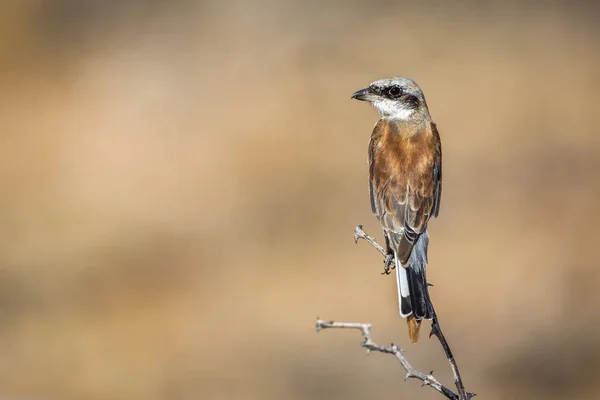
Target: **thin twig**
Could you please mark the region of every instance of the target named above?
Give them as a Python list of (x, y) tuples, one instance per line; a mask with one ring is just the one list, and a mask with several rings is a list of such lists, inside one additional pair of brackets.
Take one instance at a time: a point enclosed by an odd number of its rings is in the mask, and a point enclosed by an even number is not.
[(387, 251), (380, 245), (377, 243), (375, 239), (367, 234), (363, 229), (362, 225), (359, 225), (355, 228), (354, 233), (354, 240), (357, 244), (359, 239), (363, 239), (365, 240), (372, 246), (385, 256), (387, 255)]
[(433, 316), (431, 330), (429, 337), (433, 335), (437, 337), (440, 342), (448, 360), (454, 376), (454, 382), (457, 389), (459, 393), (460, 399), (465, 399), (469, 400), (477, 394), (466, 392), (464, 387), (457, 364), (447, 341), (444, 336), (439, 324), (436, 312), (432, 304), (433, 312)]
[(422, 386), (429, 386), (445, 396), (446, 398), (454, 400), (459, 400), (459, 397), (448, 388), (443, 385), (432, 375), (433, 371), (428, 374), (423, 373), (417, 370), (411, 365), (403, 354), (404, 350), (393, 344), (389, 346), (382, 346), (375, 343), (372, 339), (371, 332), (371, 324), (325, 321), (318, 319), (316, 322), (316, 328), (317, 332), (330, 328), (355, 329), (360, 330), (365, 340), (360, 345), (365, 348), (367, 352), (376, 351), (388, 354), (393, 354), (398, 360), (406, 371), (405, 380), (412, 378), (422, 381)]
[[(429, 336), (435, 335), (440, 342), (450, 365), (454, 376), (454, 382), (458, 392), (459, 400), (469, 400), (477, 394), (466, 392), (465, 390), (456, 361), (452, 353), (449, 345), (442, 332), (435, 309), (433, 311), (432, 328)], [(363, 229), (361, 225), (358, 225), (354, 231), (354, 239), (356, 243), (360, 239), (364, 239), (372, 246), (379, 251), (382, 255), (387, 256), (387, 251), (382, 246), (377, 243), (375, 239), (368, 235)]]

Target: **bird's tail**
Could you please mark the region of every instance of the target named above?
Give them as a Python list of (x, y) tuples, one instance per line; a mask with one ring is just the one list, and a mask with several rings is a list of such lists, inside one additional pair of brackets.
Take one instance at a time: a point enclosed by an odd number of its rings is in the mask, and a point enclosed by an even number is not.
[(402, 266), (400, 262), (396, 259), (396, 269), (400, 314), (403, 318), (407, 318), (409, 337), (412, 343), (417, 343), (419, 336), (419, 330), (422, 319), (433, 319), (433, 308), (429, 297), (426, 279), (427, 249), (428, 245), (428, 234), (426, 230), (420, 235), (412, 251), (408, 262), (406, 266)]

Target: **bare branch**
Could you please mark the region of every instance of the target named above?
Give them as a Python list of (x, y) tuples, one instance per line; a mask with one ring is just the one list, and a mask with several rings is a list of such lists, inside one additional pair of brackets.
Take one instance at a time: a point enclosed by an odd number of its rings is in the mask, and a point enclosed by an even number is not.
[(388, 255), (386, 251), (382, 246), (377, 243), (375, 239), (367, 234), (363, 229), (362, 225), (359, 225), (355, 228), (354, 233), (354, 240), (357, 244), (359, 239), (363, 239), (365, 240), (372, 246), (385, 256)]
[(406, 372), (405, 379), (413, 378), (421, 381), (423, 386), (429, 386), (445, 396), (446, 398), (454, 400), (459, 400), (459, 397), (448, 388), (441, 384), (431, 373), (427, 374), (421, 372), (417, 370), (411, 365), (403, 354), (404, 350), (393, 344), (387, 347), (379, 345), (372, 340), (371, 332), (371, 324), (343, 322), (325, 321), (318, 319), (316, 322), (316, 328), (317, 332), (322, 330), (331, 328), (352, 329), (360, 330), (365, 340), (361, 344), (368, 352), (375, 351), (388, 354), (394, 354)]
[[(459, 370), (449, 345), (443, 334), (434, 308), (432, 303), (433, 315), (431, 331), (429, 336), (435, 335), (438, 339), (443, 348), (453, 373), (454, 377), (454, 382), (458, 391), (458, 400), (469, 400), (476, 395), (465, 391), (465, 390)], [(384, 256), (387, 256), (387, 252), (382, 246), (377, 243), (375, 239), (367, 234), (363, 229), (361, 225), (358, 225), (354, 231), (354, 239), (356, 244), (359, 239), (364, 239)]]
[(448, 360), (453, 373), (455, 386), (456, 386), (461, 400), (464, 399), (469, 400), (477, 394), (466, 392), (460, 374), (458, 367), (448, 343), (444, 336), (439, 324), (439, 322), (434, 308), (433, 315), (431, 331), (429, 337), (434, 335), (438, 338)]

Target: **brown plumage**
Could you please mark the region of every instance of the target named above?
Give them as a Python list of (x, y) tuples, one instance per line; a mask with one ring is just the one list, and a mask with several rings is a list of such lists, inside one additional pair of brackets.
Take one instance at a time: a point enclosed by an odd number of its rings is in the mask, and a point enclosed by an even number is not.
[(396, 253), (402, 265), (407, 263), (417, 237), (424, 231), (431, 216), (437, 216), (439, 209), (439, 196), (441, 192), (441, 142), (434, 123), (425, 121), (418, 123), (380, 119), (373, 130), (369, 146), (369, 182), (372, 210), (379, 220), (385, 232), (389, 232), (398, 246)]
[(433, 309), (429, 299), (425, 272), (428, 242), (427, 225), (431, 217), (436, 217), (439, 212), (442, 183), (442, 158), (440, 137), (435, 124), (431, 118), (423, 95), (417, 84), (407, 78), (395, 77), (380, 80), (354, 94), (353, 98), (368, 101), (380, 112), (381, 118), (374, 127), (369, 144), (369, 186), (372, 211), (379, 221), (383, 229), (389, 253), (394, 255), (398, 289), (400, 314), (407, 319), (410, 340), (415, 344), (418, 340), (422, 318), (432, 319)]

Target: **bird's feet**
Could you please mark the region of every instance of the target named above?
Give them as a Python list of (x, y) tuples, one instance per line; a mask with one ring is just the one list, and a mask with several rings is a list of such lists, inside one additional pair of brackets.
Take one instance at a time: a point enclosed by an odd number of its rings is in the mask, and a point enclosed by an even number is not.
[(388, 252), (385, 257), (384, 260), (384, 271), (380, 274), (384, 275), (388, 275), (391, 274), (391, 270), (395, 268), (394, 260), (394, 256), (393, 252)]

